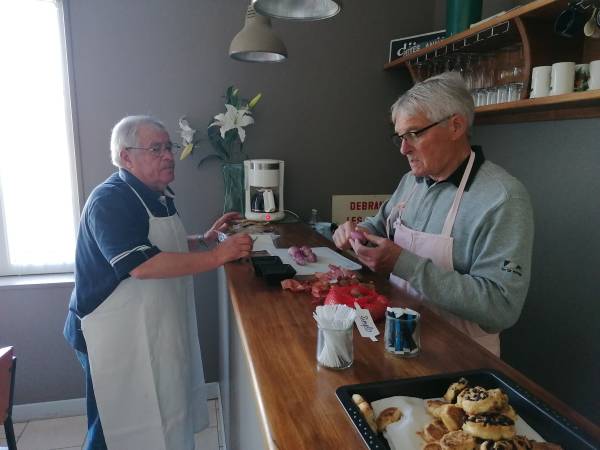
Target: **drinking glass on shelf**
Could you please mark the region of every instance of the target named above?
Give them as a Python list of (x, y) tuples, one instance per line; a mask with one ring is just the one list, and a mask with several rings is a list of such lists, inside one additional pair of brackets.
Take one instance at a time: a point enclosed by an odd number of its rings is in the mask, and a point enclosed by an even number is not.
[(523, 56), (523, 47), (521, 43), (512, 47), (511, 48), (511, 54), (510, 59), (512, 67), (512, 77), (514, 82), (521, 82), (522, 84), (523, 78), (524, 59)]
[(507, 85), (514, 80), (512, 59), (513, 49), (510, 47), (503, 47), (498, 53), (498, 69), (496, 73), (496, 86)]
[(523, 83), (513, 83), (509, 85), (508, 90), (508, 101), (515, 101), (520, 100), (522, 92), (523, 87)]
[(497, 103), (504, 103), (509, 101), (509, 96), (508, 98), (509, 90), (509, 85), (507, 84), (503, 84), (497, 88)]

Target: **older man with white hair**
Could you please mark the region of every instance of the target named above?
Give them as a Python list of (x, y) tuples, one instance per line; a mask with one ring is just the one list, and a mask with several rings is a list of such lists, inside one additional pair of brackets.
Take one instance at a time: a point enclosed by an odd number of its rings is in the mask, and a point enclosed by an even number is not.
[(235, 235), (208, 251), (195, 251), (199, 239), (214, 241), (218, 231), (238, 214), (225, 214), (201, 237), (188, 237), (175, 208), (173, 192), (168, 185), (174, 180), (174, 154), (177, 149), (162, 123), (150, 116), (128, 116), (114, 126), (111, 138), (111, 158), (119, 170), (91, 192), (82, 213), (77, 242), (75, 268), (75, 286), (70, 300), (64, 335), (75, 351), (86, 375), (88, 431), (84, 449), (139, 450), (194, 450), (194, 433), (209, 425), (203, 369), (199, 347), (192, 274), (212, 270), (227, 262), (249, 255), (252, 247), (251, 238), (245, 234)]
[[(392, 141), (407, 158), (411, 169), (402, 179), (388, 202), (384, 203), (376, 215), (357, 225), (347, 222), (335, 230), (334, 241), (339, 248), (346, 249), (352, 246), (361, 261), (374, 271), (390, 275), (390, 280), (410, 297), (424, 302), (449, 322), (495, 354), (500, 355), (499, 332), (511, 326), (518, 320), (525, 300), (530, 280), (533, 237), (533, 217), (530, 199), (523, 185), (499, 166), (485, 159), (481, 148), (469, 146), (469, 133), (474, 117), (473, 99), (457, 73), (445, 73), (416, 84), (392, 105), (392, 118), (395, 128)], [(369, 243), (365, 245), (350, 234), (357, 230), (364, 232)]]

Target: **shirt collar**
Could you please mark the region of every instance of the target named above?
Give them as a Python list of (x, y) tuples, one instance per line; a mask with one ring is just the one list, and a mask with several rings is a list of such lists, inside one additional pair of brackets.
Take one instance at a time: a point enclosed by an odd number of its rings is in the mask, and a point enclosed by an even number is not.
[[(472, 168), (466, 183), (465, 189), (467, 192), (474, 178), (485, 159), (481, 146), (475, 145), (471, 147), (475, 155), (475, 157)], [(453, 184), (457, 187), (459, 186), (463, 175), (468, 164), (468, 156), (449, 177), (439, 182), (440, 183), (449, 182)], [(429, 187), (434, 184), (436, 181), (428, 177), (416, 177), (416, 181), (420, 183), (425, 181)]]
[(150, 198), (156, 200), (163, 196), (174, 198), (175, 196), (173, 191), (168, 185), (164, 192), (158, 192), (151, 189), (134, 175), (130, 172), (123, 168), (119, 168), (119, 177), (125, 182), (134, 188), (142, 197), (146, 198)]

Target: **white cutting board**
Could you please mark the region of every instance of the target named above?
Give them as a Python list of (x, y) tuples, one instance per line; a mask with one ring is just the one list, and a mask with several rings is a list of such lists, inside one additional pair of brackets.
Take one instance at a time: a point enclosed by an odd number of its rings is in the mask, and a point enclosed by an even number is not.
[(289, 264), (297, 271), (296, 275), (311, 275), (318, 272), (328, 272), (330, 263), (331, 264), (351, 270), (360, 270), (362, 266), (346, 258), (328, 247), (313, 247), (312, 250), (317, 257), (316, 263), (308, 263), (303, 266), (296, 264), (293, 259), (289, 254), (287, 248), (275, 248), (267, 249), (268, 253), (274, 256), (279, 256), (284, 264)]

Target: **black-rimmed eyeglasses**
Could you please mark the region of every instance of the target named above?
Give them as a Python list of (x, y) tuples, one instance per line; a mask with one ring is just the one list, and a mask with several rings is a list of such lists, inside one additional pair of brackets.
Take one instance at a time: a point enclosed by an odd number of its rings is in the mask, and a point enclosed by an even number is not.
[(394, 133), (391, 137), (392, 142), (395, 147), (400, 148), (404, 140), (411, 144), (413, 144), (418, 140), (419, 136), (428, 130), (451, 118), (452, 115), (440, 120), (420, 129), (413, 131), (409, 131), (401, 135)]
[(149, 152), (152, 156), (156, 157), (160, 157), (163, 153), (163, 152), (168, 153), (175, 155), (181, 150), (182, 146), (174, 143), (169, 142), (164, 144), (155, 144), (148, 147), (125, 147), (126, 150), (132, 150), (130, 149), (141, 150), (145, 150)]

